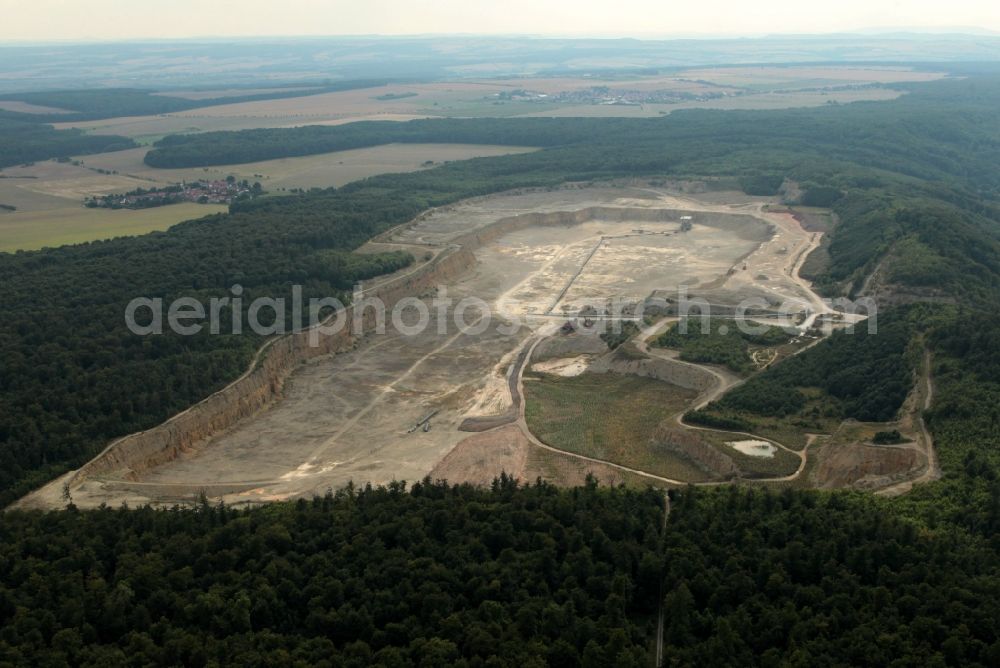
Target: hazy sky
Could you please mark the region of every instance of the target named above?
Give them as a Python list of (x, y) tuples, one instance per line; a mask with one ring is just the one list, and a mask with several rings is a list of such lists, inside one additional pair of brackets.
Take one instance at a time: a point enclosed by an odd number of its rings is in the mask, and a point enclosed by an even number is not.
[(0, 40), (75, 40), (220, 36), (464, 33), (615, 36), (740, 35), (784, 32), (821, 33), (885, 27), (944, 29), (959, 27), (1000, 31), (1000, 2), (996, 0), (841, 0), (819, 4), (805, 0), (505, 0), (491, 2), (480, 0), (131, 0), (0, 0)]

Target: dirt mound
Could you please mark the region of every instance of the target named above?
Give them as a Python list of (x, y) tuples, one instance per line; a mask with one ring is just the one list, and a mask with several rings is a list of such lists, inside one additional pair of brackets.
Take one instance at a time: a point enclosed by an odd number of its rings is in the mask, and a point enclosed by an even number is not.
[(501, 426), (513, 423), (518, 418), (515, 413), (511, 412), (507, 414), (494, 416), (478, 416), (465, 418), (459, 426), (457, 430), (465, 432), (485, 432)]
[(487, 485), (503, 471), (520, 479), (526, 479), (527, 467), (527, 453), (530, 445), (527, 439), (516, 425), (509, 425), (502, 428), (468, 437), (457, 444), (447, 456), (436, 465), (429, 475), (434, 479), (445, 479), (453, 483), (469, 483), (481, 485)]
[(605, 355), (590, 365), (588, 371), (595, 373), (604, 373), (609, 372), (627, 375), (634, 375), (656, 379), (687, 389), (702, 392), (713, 386), (715, 381), (710, 373), (693, 365), (681, 364), (671, 360), (658, 357), (647, 357), (640, 359), (627, 359), (614, 355)]

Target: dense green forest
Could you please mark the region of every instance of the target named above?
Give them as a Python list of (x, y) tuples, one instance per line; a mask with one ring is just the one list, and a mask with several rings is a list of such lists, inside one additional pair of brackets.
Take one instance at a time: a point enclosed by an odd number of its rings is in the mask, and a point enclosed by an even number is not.
[(58, 157), (99, 153), (127, 149), (137, 146), (130, 138), (112, 135), (87, 135), (76, 129), (56, 130), (49, 125), (0, 118), (0, 168), (23, 164)]
[(502, 477), (489, 490), (425, 482), (347, 491), (243, 512), (204, 503), (199, 509), (70, 511), (49, 513), (7, 512), (0, 521), (0, 664), (102, 666), (152, 665), (451, 666), (649, 666), (660, 601), (667, 611), (664, 632), (666, 665), (987, 666), (1000, 662), (1000, 639), (995, 621), (1000, 611), (1000, 568), (995, 545), (956, 526), (933, 528), (893, 511), (889, 502), (862, 494), (761, 491), (737, 487), (675, 491), (666, 530), (661, 533), (663, 502), (660, 492), (586, 486), (562, 491), (541, 482), (527, 487)]
[(523, 488), (505, 478), (489, 490), (425, 483), (359, 490), (247, 512), (205, 505), (198, 511), (108, 510), (38, 515), (9, 512), (0, 522), (0, 664), (159, 665), (443, 666), (478, 665), (645, 666), (651, 627), (655, 622), (660, 570), (657, 560), (663, 501), (660, 493), (600, 490), (594, 486), (563, 492), (544, 484)]
[(990, 666), (1000, 661), (1000, 637), (996, 623), (1000, 576), (997, 546), (953, 526), (928, 527), (900, 512), (889, 502), (861, 494), (766, 491), (731, 487), (717, 490), (688, 490), (676, 496), (665, 538), (665, 607), (668, 612), (665, 636), (667, 665), (934, 666)]
[(388, 82), (380, 80), (359, 80), (324, 84), (305, 90), (295, 88), (227, 97), (192, 100), (146, 90), (119, 88), (33, 92), (4, 94), (4, 99), (63, 110), (58, 113), (26, 113), (0, 109), (0, 168), (49, 159), (116, 151), (139, 146), (132, 139), (114, 135), (87, 134), (77, 129), (56, 130), (47, 123), (72, 122), (116, 117), (161, 114), (224, 104), (301, 96), (382, 85)]

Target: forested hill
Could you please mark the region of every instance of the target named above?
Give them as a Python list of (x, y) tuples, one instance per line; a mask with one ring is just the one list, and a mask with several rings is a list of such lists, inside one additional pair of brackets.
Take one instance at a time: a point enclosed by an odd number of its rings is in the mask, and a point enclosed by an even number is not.
[[(344, 255), (378, 232), (406, 221), (428, 207), (512, 188), (627, 176), (667, 177), (718, 176), (736, 180), (751, 192), (773, 192), (786, 177), (822, 194), (841, 216), (832, 236), (830, 264), (820, 280), (830, 291), (850, 291), (884, 259), (891, 278), (982, 309), (1000, 304), (1000, 247), (995, 198), (1000, 177), (994, 165), (1000, 164), (1000, 78), (983, 75), (916, 86), (899, 101), (770, 112), (684, 112), (662, 119), (525, 119), (469, 121), (442, 120), (388, 126), (426, 139), (432, 133), (442, 142), (450, 126), (460, 142), (548, 145), (538, 152), (453, 163), (418, 173), (375, 177), (340, 189), (255, 201), (231, 213), (178, 225), (166, 232), (0, 257), (0, 369), (0, 501), (6, 502), (89, 458), (112, 438), (154, 425), (237, 377), (260, 342), (251, 335), (137, 338), (126, 333), (121, 313), (134, 296), (221, 296), (236, 282), (252, 295), (287, 296), (291, 283), (303, 283), (310, 295), (344, 290), (357, 278), (394, 266), (390, 263), (361, 267), (347, 263)], [(332, 128), (332, 136), (372, 136), (372, 123)], [(178, 141), (177, 148), (198, 147), (198, 136)], [(307, 130), (280, 131), (285, 138)]]
[(87, 135), (76, 129), (56, 130), (50, 125), (0, 118), (0, 168), (53, 158), (57, 158), (121, 150), (137, 147), (136, 143), (129, 138), (113, 135)]
[(1000, 562), (987, 542), (950, 525), (930, 529), (893, 511), (892, 503), (857, 493), (772, 492), (734, 487), (673, 492), (670, 517), (662, 534), (664, 501), (660, 492), (586, 487), (566, 490), (499, 479), (487, 490), (436, 483), (394, 484), (386, 489), (343, 490), (334, 495), (247, 511), (202, 505), (199, 509), (70, 511), (44, 514), (8, 512), (0, 520), (0, 662), (5, 665), (368, 666), (564, 666), (642, 668), (651, 665), (659, 605), (664, 605), (664, 665), (815, 666), (991, 666), (1000, 661)]

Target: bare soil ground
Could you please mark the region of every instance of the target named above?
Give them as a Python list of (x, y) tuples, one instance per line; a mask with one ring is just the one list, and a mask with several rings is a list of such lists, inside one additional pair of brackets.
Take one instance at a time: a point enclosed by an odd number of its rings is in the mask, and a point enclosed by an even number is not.
[[(941, 475), (932, 438), (924, 423), (923, 414), (930, 407), (933, 396), (933, 386), (930, 374), (931, 364), (929, 353), (925, 351), (913, 388), (903, 403), (898, 421), (885, 423), (862, 423), (849, 420), (838, 426), (831, 435), (822, 437), (810, 454), (810, 465), (805, 478), (809, 485), (824, 488), (852, 487), (858, 489), (877, 490), (877, 494), (891, 496), (907, 493), (915, 484), (938, 479)], [(890, 445), (876, 445), (871, 441), (877, 431), (899, 430), (904, 442)]]

